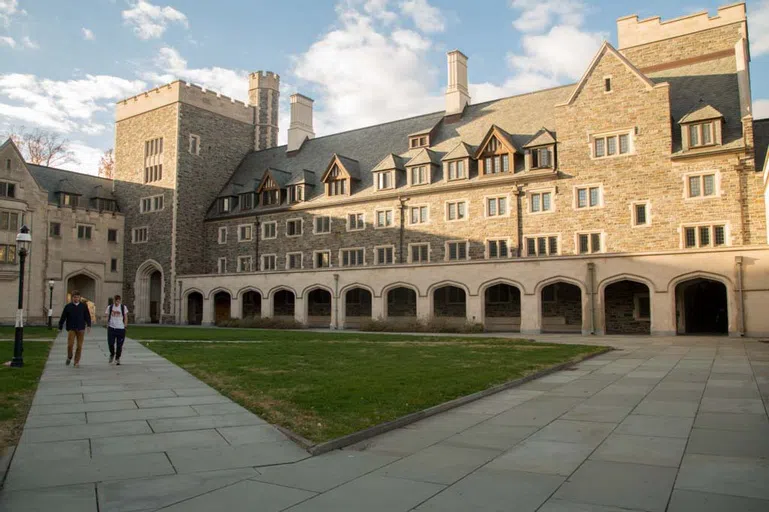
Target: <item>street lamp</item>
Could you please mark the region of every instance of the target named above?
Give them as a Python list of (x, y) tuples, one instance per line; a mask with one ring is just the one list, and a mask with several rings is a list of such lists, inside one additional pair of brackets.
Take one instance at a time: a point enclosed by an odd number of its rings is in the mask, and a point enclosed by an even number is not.
[(49, 280), (48, 282), (49, 290), (49, 299), (48, 322), (48, 329), (52, 329), (52, 316), (53, 312), (52, 305), (52, 295), (55, 282), (53, 280)]
[(15, 331), (14, 356), (11, 362), (11, 367), (23, 367), (23, 361), (23, 289), (25, 261), (32, 239), (27, 226), (23, 224), (16, 238), (16, 246), (20, 264), (18, 303)]

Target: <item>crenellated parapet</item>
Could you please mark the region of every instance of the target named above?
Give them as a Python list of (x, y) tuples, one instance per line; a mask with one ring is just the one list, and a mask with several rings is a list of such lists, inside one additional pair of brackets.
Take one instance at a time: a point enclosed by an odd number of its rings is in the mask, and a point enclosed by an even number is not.
[(254, 124), (254, 112), (252, 107), (243, 102), (204, 88), (198, 85), (179, 80), (157, 87), (116, 103), (116, 122), (178, 102), (189, 104), (217, 114), (249, 124)]

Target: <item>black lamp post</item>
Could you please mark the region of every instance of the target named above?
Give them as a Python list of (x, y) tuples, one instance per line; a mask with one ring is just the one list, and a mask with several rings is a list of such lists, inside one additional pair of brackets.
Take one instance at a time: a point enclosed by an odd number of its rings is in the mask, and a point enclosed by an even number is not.
[(28, 226), (23, 225), (16, 237), (17, 254), (19, 258), (20, 264), (18, 303), (15, 332), (14, 355), (11, 363), (11, 367), (23, 367), (23, 290), (25, 261), (31, 242), (31, 237)]
[(49, 290), (49, 299), (48, 322), (48, 329), (52, 329), (52, 316), (53, 312), (52, 305), (52, 294), (55, 282), (53, 280), (49, 280), (48, 282)]

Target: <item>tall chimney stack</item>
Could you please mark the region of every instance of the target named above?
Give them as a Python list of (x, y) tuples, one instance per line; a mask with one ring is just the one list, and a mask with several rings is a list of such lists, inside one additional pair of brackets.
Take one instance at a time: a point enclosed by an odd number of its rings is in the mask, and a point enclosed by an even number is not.
[(280, 76), (275, 73), (268, 71), (257, 71), (249, 75), (249, 105), (255, 107), (255, 115), (254, 150), (262, 150), (277, 147), (278, 137), (279, 93)]
[(454, 50), (447, 53), (448, 69), (448, 86), (446, 92), (446, 115), (461, 114), (466, 105), (470, 104), (470, 97), (468, 89), (468, 84), (467, 63), (468, 57), (458, 50)]
[(313, 123), (313, 100), (306, 96), (299, 94), (294, 94), (290, 96), (290, 124), (288, 132), (288, 137), (287, 152), (299, 150), (305, 140), (314, 138)]

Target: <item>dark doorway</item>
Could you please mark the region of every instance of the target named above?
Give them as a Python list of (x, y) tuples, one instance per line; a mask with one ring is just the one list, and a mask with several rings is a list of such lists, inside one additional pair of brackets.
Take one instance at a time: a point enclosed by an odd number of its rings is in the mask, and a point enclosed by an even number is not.
[(387, 296), (387, 318), (416, 318), (417, 314), (417, 293), (412, 289), (404, 287), (397, 287), (388, 291)]
[(642, 283), (628, 280), (623, 280), (608, 285), (604, 290), (604, 304), (605, 330), (607, 334), (650, 334), (651, 316), (650, 294), (648, 286)]
[(160, 323), (161, 301), (161, 296), (162, 274), (158, 271), (154, 271), (150, 276), (149, 286), (150, 298), (149, 306), (150, 322), (153, 323)]
[(202, 321), (203, 299), (203, 295), (197, 292), (191, 292), (187, 298), (187, 323), (190, 325), (201, 325)]
[(273, 299), (273, 317), (279, 317), (290, 318), (292, 321), (295, 317), (295, 296), (293, 292), (285, 289), (274, 292)]
[(722, 283), (710, 279), (696, 278), (679, 284), (676, 288), (676, 306), (677, 328), (678, 334), (728, 334), (728, 306), (726, 286)]
[(487, 288), (484, 295), (484, 328), (489, 331), (520, 331), (520, 318), (521, 314), (520, 307), (520, 290), (516, 287), (508, 284), (500, 283)]
[(582, 302), (581, 291), (579, 287), (569, 283), (559, 282), (543, 287), (541, 295), (542, 332), (561, 333), (581, 333), (582, 327)]
[(359, 328), (363, 322), (371, 319), (372, 311), (372, 296), (370, 291), (362, 288), (354, 288), (347, 291), (345, 295), (345, 328)]
[(253, 317), (257, 318), (261, 317), (261, 306), (262, 298), (259, 292), (251, 290), (242, 294), (242, 317), (245, 318)]
[(322, 289), (313, 289), (307, 296), (307, 326), (319, 328), (330, 327), (331, 319), (332, 296), (329, 291)]
[(231, 297), (229, 293), (221, 290), (214, 295), (215, 319), (215, 323), (218, 325), (231, 319)]

